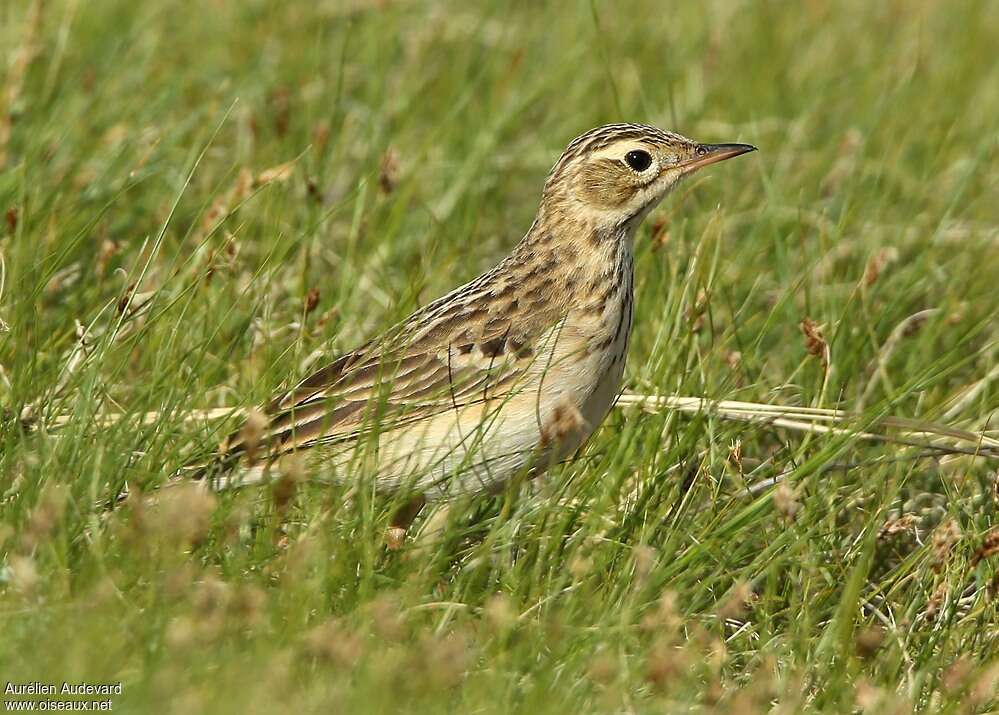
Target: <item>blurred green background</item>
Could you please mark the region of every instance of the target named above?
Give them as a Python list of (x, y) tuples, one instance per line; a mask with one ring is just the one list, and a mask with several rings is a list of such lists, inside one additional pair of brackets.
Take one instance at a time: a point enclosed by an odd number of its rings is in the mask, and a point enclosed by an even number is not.
[[(0, 625), (0, 680), (123, 681), (115, 711), (838, 712), (986, 712), (996, 704), (996, 558), (986, 555), (997, 504), (996, 461), (665, 412), (615, 411), (580, 458), (526, 489), (429, 512), (414, 546), (387, 555), (379, 541), (391, 504), (340, 488), (304, 487), (288, 504), (267, 490), (213, 498), (184, 491), (149, 511), (134, 503), (107, 515), (100, 505), (125, 483), (151, 490), (190, 456), (217, 443), (226, 426), (184, 420), (190, 408), (252, 405), (496, 262), (530, 226), (546, 172), (572, 137), (603, 122), (646, 121), (705, 142), (750, 141), (761, 151), (685, 183), (646, 223), (636, 240), (637, 312), (626, 386), (637, 392), (827, 407), (934, 421), (996, 437), (999, 246), (999, 4), (987, 0), (623, 2), (233, 2), (14, 0), (0, 4), (0, 331)], [(807, 318), (822, 326), (830, 363), (810, 355), (799, 324)], [(99, 411), (137, 416), (97, 429)]]

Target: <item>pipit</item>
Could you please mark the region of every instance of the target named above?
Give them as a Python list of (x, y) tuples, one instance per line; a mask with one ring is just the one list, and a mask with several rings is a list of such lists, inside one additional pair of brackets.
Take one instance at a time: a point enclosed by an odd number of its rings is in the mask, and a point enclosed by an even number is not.
[(535, 476), (575, 452), (602, 422), (620, 392), (633, 317), (633, 235), (643, 219), (680, 180), (705, 166), (755, 150), (748, 144), (701, 144), (674, 133), (639, 124), (613, 124), (590, 130), (572, 141), (547, 176), (535, 221), (515, 249), (490, 270), (422, 308), (378, 338), (342, 356), (279, 396), (223, 443), (215, 457), (190, 471), (217, 487), (260, 481), (281, 456), (297, 451), (312, 468), (327, 470), (335, 480), (348, 481), (363, 472), (372, 473), (379, 492), (400, 493), (408, 500), (392, 519), (390, 541), (397, 545), (425, 501), (496, 490), (517, 475)]

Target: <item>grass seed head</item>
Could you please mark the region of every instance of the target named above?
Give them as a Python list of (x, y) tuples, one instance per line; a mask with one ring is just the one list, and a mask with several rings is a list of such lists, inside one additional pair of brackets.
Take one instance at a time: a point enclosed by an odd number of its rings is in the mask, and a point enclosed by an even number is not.
[(240, 431), (240, 437), (244, 443), (246, 452), (247, 460), (252, 462), (256, 455), (257, 451), (261, 445), (261, 441), (268, 424), (268, 420), (265, 414), (261, 410), (253, 409), (248, 412), (244, 423)]
[(970, 682), (970, 677), (974, 669), (972, 662), (964, 657), (960, 657), (943, 671), (941, 683), (945, 692), (952, 695), (956, 695), (966, 690)]
[(858, 654), (865, 658), (875, 655), (882, 645), (884, 640), (884, 629), (874, 625), (862, 628), (857, 634), (855, 643), (857, 648)]
[(633, 548), (634, 569), (635, 579), (638, 584), (644, 584), (647, 578), (655, 566), (658, 555), (656, 549), (646, 544), (638, 544)]
[(598, 685), (605, 686), (612, 684), (617, 678), (619, 673), (619, 669), (617, 661), (612, 654), (605, 651), (601, 651), (594, 655), (590, 660), (587, 669), (587, 674), (590, 680)]
[(305, 315), (307, 316), (313, 312), (319, 304), (320, 298), (320, 292), (318, 288), (312, 286), (307, 293), (304, 302), (303, 310)]
[(312, 629), (304, 638), (302, 646), (304, 654), (308, 657), (328, 664), (339, 669), (352, 669), (359, 661), (364, 653), (364, 642), (360, 635), (354, 630), (344, 625), (340, 619), (333, 618)]
[(258, 626), (262, 621), (268, 599), (267, 594), (263, 589), (253, 584), (243, 584), (237, 588), (232, 595), (229, 610), (231, 618), (236, 622), (250, 628)]
[(493, 595), (488, 599), (483, 607), (483, 614), (486, 620), (493, 629), (499, 632), (504, 632), (516, 625), (517, 619), (517, 614), (509, 597), (501, 592)]
[(593, 569), (593, 559), (588, 555), (577, 552), (571, 559), (569, 563), (569, 573), (578, 580), (585, 578)]
[(887, 540), (896, 535), (901, 534), (915, 533), (916, 529), (916, 517), (910, 513), (896, 517), (889, 517), (878, 532), (878, 540)]
[(14, 554), (8, 558), (9, 579), (14, 589), (24, 595), (29, 595), (33, 593), (39, 581), (38, 571), (34, 560), (31, 556)]
[(29, 550), (46, 542), (61, 521), (65, 511), (68, 495), (68, 489), (66, 485), (47, 482), (43, 488), (38, 501), (30, 516), (24, 535), (24, 546)]
[(733, 584), (726, 598), (718, 610), (718, 616), (723, 620), (736, 619), (740, 619), (744, 617), (748, 611), (748, 608), (755, 599), (755, 594), (750, 584), (747, 581), (741, 580)]
[(854, 701), (861, 712), (866, 713), (881, 713), (886, 696), (885, 690), (873, 684), (865, 678), (860, 678), (856, 684), (854, 694)]
[(797, 497), (797, 491), (786, 480), (780, 482), (773, 493), (773, 497), (774, 505), (779, 514), (787, 521), (794, 521), (802, 506)]
[(280, 460), (278, 466), (278, 477), (272, 482), (271, 491), (275, 506), (279, 513), (285, 513), (294, 498), (299, 486), (305, 479), (305, 468), (301, 457), (295, 453), (283, 456)]
[(585, 429), (587, 425), (579, 410), (573, 402), (568, 399), (564, 399), (554, 407), (551, 418), (543, 426), (541, 432), (541, 446), (548, 446), (559, 442)]
[(669, 223), (668, 214), (664, 213), (659, 214), (652, 223), (651, 231), (653, 251), (657, 251), (665, 247), (670, 242)]
[(999, 553), (999, 527), (988, 533), (983, 540), (982, 545), (977, 549), (973, 561), (976, 566), (981, 560)]
[(876, 252), (868, 261), (865, 267), (863, 281), (864, 287), (870, 287), (877, 281), (886, 267), (895, 262), (898, 258), (898, 250), (894, 247), (886, 247)]
[(319, 121), (313, 128), (311, 135), (313, 149), (317, 152), (322, 152), (328, 144), (331, 132), (329, 121), (324, 119)]
[(990, 702), (994, 702), (999, 690), (999, 660), (994, 660), (980, 671), (971, 686), (968, 695), (968, 702), (973, 707), (981, 707), (986, 705)]
[(399, 163), (398, 156), (394, 149), (389, 147), (382, 156), (379, 167), (378, 183), (380, 191), (387, 196), (393, 193), (398, 182), (399, 178)]
[(641, 620), (641, 627), (645, 632), (657, 633), (662, 637), (675, 635), (678, 631), (683, 622), (678, 606), (678, 598), (675, 592), (667, 589), (661, 593), (654, 608), (650, 609)]
[(929, 621), (933, 621), (936, 617), (946, 600), (949, 590), (946, 582), (941, 582), (931, 595), (923, 612), (924, 617)]
[(800, 328), (804, 336), (806, 352), (811, 355), (820, 359), (824, 366), (828, 364), (829, 347), (822, 331), (822, 326), (810, 318), (806, 317), (800, 322)]
[(380, 640), (393, 642), (403, 640), (407, 633), (407, 625), (399, 599), (395, 594), (387, 593), (376, 597), (366, 605), (365, 610), (373, 630)]
[(948, 518), (935, 529), (932, 536), (932, 550), (931, 565), (934, 571), (939, 572), (943, 570), (950, 558), (954, 548), (962, 536), (960, 528), (956, 520), (952, 518)]
[(671, 639), (657, 638), (652, 643), (646, 655), (645, 672), (645, 679), (656, 691), (664, 692), (687, 669), (687, 660), (684, 651), (676, 645)]
[(427, 634), (420, 640), (420, 658), (426, 669), (429, 684), (438, 689), (449, 690), (458, 686), (465, 677), (472, 662), (472, 650), (468, 640), (461, 632), (453, 632), (441, 638)]
[(149, 510), (150, 530), (164, 541), (174, 541), (186, 548), (200, 543), (208, 534), (217, 501), (216, 497), (201, 484), (185, 483), (166, 488), (158, 495), (154, 507)]

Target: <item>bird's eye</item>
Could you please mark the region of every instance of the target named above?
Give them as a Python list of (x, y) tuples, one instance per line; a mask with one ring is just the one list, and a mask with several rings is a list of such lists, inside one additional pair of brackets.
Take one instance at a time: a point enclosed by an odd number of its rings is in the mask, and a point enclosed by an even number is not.
[(649, 168), (652, 162), (652, 158), (650, 154), (643, 150), (631, 150), (625, 156), (625, 161), (630, 168), (637, 172), (642, 172)]

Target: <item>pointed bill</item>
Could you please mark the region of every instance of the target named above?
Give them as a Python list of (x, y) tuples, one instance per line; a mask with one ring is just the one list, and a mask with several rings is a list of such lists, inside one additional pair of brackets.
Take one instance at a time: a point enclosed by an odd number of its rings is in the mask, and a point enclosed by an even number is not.
[(758, 150), (755, 146), (747, 144), (730, 143), (722, 144), (698, 144), (693, 158), (689, 160), (682, 165), (685, 171), (693, 171), (702, 167)]

